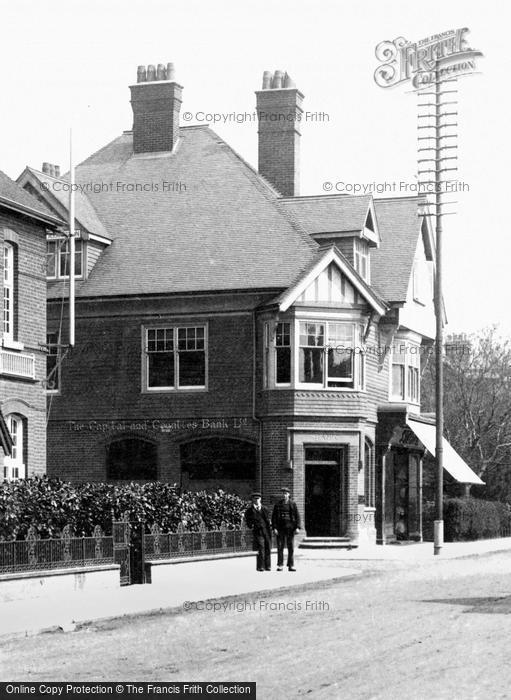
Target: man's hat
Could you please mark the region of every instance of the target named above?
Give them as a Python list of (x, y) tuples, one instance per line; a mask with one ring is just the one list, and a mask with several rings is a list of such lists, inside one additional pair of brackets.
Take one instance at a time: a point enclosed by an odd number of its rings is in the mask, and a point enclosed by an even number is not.
[(281, 488), (281, 492), (284, 493), (290, 493), (290, 489), (286, 487), (282, 487), (284, 488)]
[(251, 497), (252, 499), (256, 498), (260, 498), (262, 497), (261, 493), (257, 492), (255, 492), (251, 494)]

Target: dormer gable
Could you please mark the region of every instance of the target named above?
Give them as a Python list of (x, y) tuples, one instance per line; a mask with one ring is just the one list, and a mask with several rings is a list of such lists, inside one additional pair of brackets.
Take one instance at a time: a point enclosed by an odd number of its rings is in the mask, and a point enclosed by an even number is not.
[[(111, 239), (88, 197), (78, 189), (75, 194), (75, 229), (76, 237), (75, 260), (75, 274), (78, 279), (86, 279), (103, 251), (112, 243)], [(41, 201), (53, 212), (65, 221), (69, 220), (69, 182), (60, 176), (60, 172), (57, 166), (44, 167), (50, 165), (45, 163), (41, 172), (27, 166), (17, 180), (20, 186)], [(67, 279), (69, 275), (69, 253), (65, 230), (57, 234), (50, 234), (47, 239), (47, 277), (48, 281)]]
[(379, 315), (384, 314), (387, 308), (386, 304), (378, 297), (335, 246), (331, 246), (327, 249), (320, 249), (313, 263), (302, 274), (296, 282), (278, 297), (275, 301), (281, 311), (286, 311), (291, 305), (322, 306), (351, 306), (367, 304)]
[(381, 238), (373, 201), (370, 195), (358, 196), (332, 195), (332, 196), (287, 198), (280, 200), (284, 207), (321, 247), (335, 245), (364, 280), (369, 284), (371, 279), (370, 250), (380, 246)]

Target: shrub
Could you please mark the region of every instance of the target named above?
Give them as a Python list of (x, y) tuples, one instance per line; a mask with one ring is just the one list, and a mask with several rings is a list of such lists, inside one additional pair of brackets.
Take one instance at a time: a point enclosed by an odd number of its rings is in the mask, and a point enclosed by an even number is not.
[[(508, 504), (469, 497), (467, 498), (444, 498), (444, 537), (446, 542), (463, 541), (468, 541), (486, 538), (497, 537), (510, 530), (511, 524), (511, 510)], [(435, 519), (436, 512), (433, 504), (428, 504), (423, 513), (423, 536), (425, 540), (433, 540), (433, 523)]]
[(173, 484), (157, 482), (123, 484), (87, 483), (76, 485), (56, 479), (44, 477), (36, 477), (25, 480), (0, 483), (0, 540), (24, 539), (30, 526), (34, 526), (40, 538), (58, 537), (65, 525), (70, 525), (75, 535), (91, 536), (95, 525), (100, 525), (105, 533), (111, 533), (112, 518), (118, 519), (126, 512), (131, 521), (144, 522), (149, 526), (155, 523), (164, 531), (175, 531), (181, 521), (188, 529), (198, 528), (203, 521), (207, 529), (213, 529), (223, 522), (232, 528), (240, 524), (246, 504), (242, 498), (219, 490), (215, 492), (182, 492)]

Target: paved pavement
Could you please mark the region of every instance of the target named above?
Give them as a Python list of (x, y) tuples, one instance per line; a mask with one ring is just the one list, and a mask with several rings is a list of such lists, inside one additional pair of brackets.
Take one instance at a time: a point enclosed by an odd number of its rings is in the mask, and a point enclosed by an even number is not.
[(511, 538), (475, 542), (446, 544), (440, 556), (433, 556), (433, 543), (363, 547), (355, 550), (298, 550), (296, 572), (255, 572), (254, 557), (247, 557), (176, 564), (172, 568), (172, 584), (135, 585), (112, 590), (73, 593), (59, 598), (44, 597), (28, 600), (19, 600), (0, 604), (0, 635), (28, 635), (51, 629), (73, 630), (79, 625), (90, 621), (177, 608), (195, 607), (198, 602), (299, 587), (363, 574), (367, 569), (396, 568), (407, 568), (426, 563), (439, 563), (443, 560), (483, 554), (511, 549)]

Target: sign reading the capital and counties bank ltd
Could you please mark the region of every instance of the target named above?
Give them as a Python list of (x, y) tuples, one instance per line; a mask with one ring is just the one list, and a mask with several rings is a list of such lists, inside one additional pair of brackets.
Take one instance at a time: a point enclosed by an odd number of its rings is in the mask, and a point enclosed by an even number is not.
[(467, 42), (468, 27), (446, 31), (413, 43), (400, 36), (392, 41), (384, 41), (378, 44), (375, 51), (376, 57), (381, 63), (374, 73), (375, 82), (381, 87), (386, 88), (410, 81), (415, 89), (426, 87), (435, 82), (436, 78), (435, 70), (439, 70), (439, 79), (451, 78), (476, 72), (476, 64), (475, 59), (483, 55), (480, 51), (470, 48)]
[(166, 420), (154, 419), (134, 421), (124, 420), (106, 420), (72, 421), (67, 422), (71, 432), (85, 432), (102, 433), (135, 431), (171, 433), (202, 431), (242, 430), (251, 428), (253, 421), (245, 417), (222, 417), (218, 418), (201, 418)]

